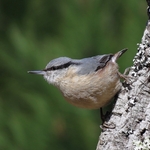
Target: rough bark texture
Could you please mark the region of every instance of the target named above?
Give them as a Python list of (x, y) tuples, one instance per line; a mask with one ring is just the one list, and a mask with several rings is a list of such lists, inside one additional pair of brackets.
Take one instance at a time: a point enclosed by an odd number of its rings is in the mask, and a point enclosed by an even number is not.
[[(145, 30), (140, 44), (138, 44), (138, 51), (133, 61), (133, 65), (130, 70), (129, 74), (130, 78), (130, 82), (124, 82), (116, 103), (111, 115), (107, 120), (108, 128), (104, 126), (101, 134), (99, 138), (99, 141), (97, 146), (97, 150), (139, 150), (137, 149), (146, 150), (150, 150), (150, 19), (149, 19)], [(148, 15), (150, 18), (150, 10), (148, 6)], [(150, 0), (147, 0), (148, 5), (150, 4)]]

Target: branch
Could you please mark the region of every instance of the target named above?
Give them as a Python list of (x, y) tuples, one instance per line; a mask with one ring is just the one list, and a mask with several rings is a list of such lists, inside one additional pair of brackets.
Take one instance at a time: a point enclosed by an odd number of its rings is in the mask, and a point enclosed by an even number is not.
[(138, 44), (138, 51), (133, 60), (133, 65), (130, 70), (129, 74), (130, 78), (130, 84), (124, 82), (120, 93), (119, 93), (117, 101), (110, 118), (106, 118), (108, 119), (107, 124), (112, 126), (113, 124), (114, 128), (109, 128), (104, 127), (102, 132), (99, 138), (99, 141), (97, 146), (97, 150), (133, 150), (133, 149), (137, 150), (141, 148), (144, 149), (150, 149), (150, 93), (150, 7), (150, 0), (147, 0), (148, 7), (147, 12), (149, 17), (148, 22), (146, 27), (140, 44)]

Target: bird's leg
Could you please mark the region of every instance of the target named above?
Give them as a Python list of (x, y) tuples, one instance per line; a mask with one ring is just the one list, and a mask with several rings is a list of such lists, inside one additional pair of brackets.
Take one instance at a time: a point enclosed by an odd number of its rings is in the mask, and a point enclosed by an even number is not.
[(126, 68), (123, 74), (123, 75), (127, 75), (129, 72), (131, 68), (132, 67), (127, 67), (129, 68)]
[(127, 67), (122, 75), (118, 70), (118, 76), (119, 74), (120, 78), (124, 79), (126, 82), (126, 83), (131, 84), (131, 79), (133, 79), (133, 77), (129, 76), (128, 75), (129, 72), (131, 67), (128, 67), (128, 69)]
[(107, 128), (114, 129), (115, 127), (115, 125), (111, 123), (108, 124), (105, 120), (107, 115), (110, 113), (108, 112), (107, 111), (105, 115), (104, 116), (102, 108), (100, 108), (100, 114), (102, 121), (102, 125), (100, 125), (100, 128), (103, 130)]
[(100, 109), (100, 116), (102, 121), (102, 125), (104, 123), (105, 119), (105, 114), (104, 116), (103, 111), (101, 107)]

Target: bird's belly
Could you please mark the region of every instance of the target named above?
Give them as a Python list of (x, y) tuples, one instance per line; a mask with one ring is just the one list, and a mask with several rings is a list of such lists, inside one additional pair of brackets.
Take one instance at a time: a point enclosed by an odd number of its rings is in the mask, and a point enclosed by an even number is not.
[(73, 92), (73, 89), (70, 93), (70, 90), (65, 92), (63, 92), (63, 94), (67, 101), (72, 104), (78, 107), (92, 109), (97, 109), (104, 106), (108, 103), (110, 102), (110, 101), (120, 89), (121, 87), (120, 80), (118, 84), (117, 82), (116, 85), (112, 85), (111, 90), (109, 86), (108, 88), (107, 86), (102, 88), (100, 87), (97, 89), (90, 90), (90, 89), (86, 90), (82, 89), (78, 90), (75, 89)]
[[(67, 101), (72, 104), (78, 107), (86, 108), (91, 109), (97, 109), (106, 105), (115, 95), (120, 89), (121, 88), (121, 84), (119, 76), (117, 72), (115, 73), (109, 74), (105, 71), (104, 71), (99, 74), (97, 73), (93, 75), (93, 74), (87, 76), (83, 75), (82, 77), (74, 76), (68, 83), (68, 79), (64, 80), (61, 85), (60, 88), (60, 89), (64, 96)], [(103, 76), (101, 77), (100, 75), (102, 75), (103, 72)], [(104, 77), (105, 75), (105, 78), (102, 78)]]

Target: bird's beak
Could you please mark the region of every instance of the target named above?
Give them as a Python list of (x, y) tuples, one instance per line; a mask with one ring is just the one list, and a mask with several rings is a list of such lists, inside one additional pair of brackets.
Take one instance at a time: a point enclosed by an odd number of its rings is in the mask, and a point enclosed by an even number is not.
[(44, 75), (45, 73), (45, 71), (39, 70), (41, 71), (29, 71), (27, 72), (31, 74)]

